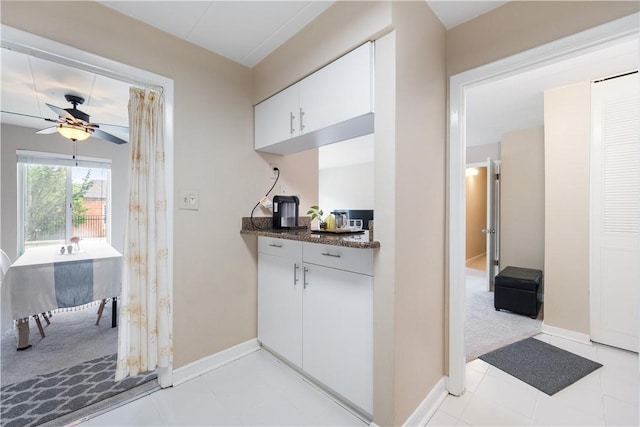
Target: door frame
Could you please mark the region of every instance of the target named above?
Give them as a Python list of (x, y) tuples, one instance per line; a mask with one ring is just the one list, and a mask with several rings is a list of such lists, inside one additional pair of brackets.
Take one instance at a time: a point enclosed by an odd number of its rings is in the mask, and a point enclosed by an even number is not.
[[(165, 122), (165, 136), (167, 212), (168, 276), (168, 282), (171, 301), (173, 302), (173, 228), (174, 160), (174, 80), (169, 78), (123, 63), (85, 51), (30, 33), (2, 24), (0, 28), (2, 34), (1, 47), (6, 48), (74, 68), (129, 83), (133, 85), (162, 90), (165, 98), (164, 118)], [(172, 385), (173, 366), (158, 369), (158, 382), (162, 388)], [(170, 333), (173, 333), (173, 321), (169, 325)]]
[(639, 36), (638, 23), (640, 12), (625, 17), (482, 66), (451, 76), (449, 82), (448, 145), (448, 222), (447, 226), (448, 244), (449, 312), (448, 393), (458, 396), (465, 392), (465, 358), (464, 341), (465, 297), (465, 193), (466, 145), (466, 90), (484, 84), (607, 47)]

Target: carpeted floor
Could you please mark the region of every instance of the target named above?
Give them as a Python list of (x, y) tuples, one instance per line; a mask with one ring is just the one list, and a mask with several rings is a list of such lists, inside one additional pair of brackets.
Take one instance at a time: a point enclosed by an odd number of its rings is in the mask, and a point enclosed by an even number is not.
[(32, 347), (24, 351), (17, 352), (15, 333), (11, 330), (5, 331), (0, 342), (1, 364), (1, 408), (0, 423), (1, 427), (45, 425), (50, 426), (65, 425), (81, 418), (121, 403), (158, 388), (154, 373), (136, 378), (129, 378), (116, 384), (113, 380), (115, 369), (115, 354), (117, 350), (117, 328), (111, 328), (111, 303), (107, 303), (99, 325), (95, 326), (98, 305), (71, 312), (54, 313), (50, 325), (43, 324), (46, 336), (42, 339), (34, 322), (30, 321), (30, 343)]
[(41, 338), (34, 321), (30, 320), (30, 343), (32, 347), (24, 351), (16, 352), (16, 342), (15, 333), (11, 330), (5, 331), (0, 342), (0, 358), (1, 372), (0, 383), (2, 387), (20, 381), (80, 364), (86, 361), (113, 354), (117, 352), (117, 328), (111, 328), (111, 303), (107, 303), (99, 325), (95, 325), (97, 317), (97, 305), (76, 311), (58, 313), (54, 313), (50, 326), (43, 322), (46, 338)]
[(465, 351), (467, 363), (481, 355), (515, 342), (535, 335), (540, 332), (542, 323), (542, 308), (537, 319), (532, 319), (527, 316), (495, 310), (493, 302), (493, 293), (487, 290), (484, 271), (467, 267), (466, 272), (466, 308), (465, 331)]
[(116, 354), (91, 360), (53, 373), (36, 376), (30, 379), (5, 386), (0, 391), (1, 408), (0, 419), (3, 427), (36, 426), (100, 403), (117, 395), (151, 381), (154, 387), (156, 374), (152, 373), (135, 377), (130, 377), (118, 382), (113, 380), (116, 361)]

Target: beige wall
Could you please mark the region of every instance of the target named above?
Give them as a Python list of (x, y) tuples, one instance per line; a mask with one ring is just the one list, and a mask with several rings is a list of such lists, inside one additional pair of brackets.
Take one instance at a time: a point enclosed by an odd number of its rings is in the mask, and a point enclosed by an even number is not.
[[(401, 423), (416, 408), (444, 374), (445, 258), (445, 188), (446, 108), (445, 33), (444, 27), (424, 2), (394, 2), (394, 24), (397, 28), (396, 99), (396, 280), (395, 331), (396, 406), (395, 425)], [(413, 220), (418, 215), (421, 223), (429, 227), (416, 227)]]
[(590, 83), (583, 83), (547, 91), (544, 96), (545, 146), (545, 324), (572, 331), (589, 334), (589, 215)]
[(487, 167), (477, 167), (478, 175), (466, 175), (466, 244), (465, 257), (467, 260), (486, 253), (486, 236), (482, 231), (487, 225)]
[[(399, 425), (405, 420), (444, 374), (444, 134), (445, 112), (444, 28), (424, 2), (337, 2), (322, 15), (254, 68), (254, 103), (269, 96), (367, 40), (377, 40), (376, 48), (375, 193), (376, 238), (383, 245), (376, 253), (374, 310), (375, 314), (374, 385), (374, 421), (381, 425)], [(431, 227), (415, 227), (415, 221)]]
[[(248, 216), (251, 209), (271, 184), (270, 156), (256, 154), (253, 149), (253, 123), (251, 71), (243, 66), (126, 17), (95, 2), (41, 2), (1, 1), (1, 23), (117, 61), (172, 78), (175, 86), (174, 121), (175, 155), (173, 161), (175, 173), (174, 182), (176, 194), (182, 189), (200, 189), (200, 211), (174, 210), (174, 367), (179, 367), (256, 337), (257, 266), (255, 238), (241, 237), (239, 231), (242, 216)], [(293, 156), (281, 165), (283, 178), (289, 185), (289, 191), (300, 193), (312, 200), (317, 199), (317, 178), (304, 168), (305, 162), (317, 162), (317, 153), (300, 154), (304, 161), (298, 163)], [(8, 240), (3, 231), (3, 241)]]
[(500, 267), (513, 266), (543, 270), (544, 265), (545, 205), (545, 162), (544, 129), (540, 127), (512, 132), (503, 135), (501, 147), (502, 155), (500, 178)]
[[(13, 261), (17, 256), (17, 176), (16, 149), (54, 153), (72, 154), (72, 143), (58, 134), (48, 135), (37, 135), (35, 129), (9, 125), (2, 125), (0, 147), (2, 163), (2, 173), (0, 181), (0, 198), (3, 200), (0, 225), (3, 239), (0, 243), (1, 246)], [(107, 141), (93, 138), (87, 141), (78, 144), (78, 155), (84, 157), (92, 157), (112, 160), (111, 171), (112, 198), (111, 205), (112, 216), (111, 243), (116, 249), (122, 251), (123, 247), (125, 216), (128, 196), (125, 192), (118, 190), (126, 188), (129, 169), (129, 152), (126, 146), (114, 144)]]
[[(374, 162), (363, 163), (319, 170), (319, 205), (327, 213), (334, 210), (343, 209), (374, 209)], [(305, 205), (305, 212), (308, 207)]]
[(455, 27), (447, 32), (447, 74), (453, 75), (550, 42), (636, 12), (640, 11), (640, 2), (632, 1), (510, 1), (510, 2), (473, 20)]

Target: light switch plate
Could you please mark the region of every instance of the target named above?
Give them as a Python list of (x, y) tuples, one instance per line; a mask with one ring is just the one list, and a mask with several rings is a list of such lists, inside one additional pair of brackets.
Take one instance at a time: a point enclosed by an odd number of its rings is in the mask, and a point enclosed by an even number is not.
[(199, 191), (195, 190), (181, 190), (179, 198), (179, 209), (188, 210), (199, 210)]

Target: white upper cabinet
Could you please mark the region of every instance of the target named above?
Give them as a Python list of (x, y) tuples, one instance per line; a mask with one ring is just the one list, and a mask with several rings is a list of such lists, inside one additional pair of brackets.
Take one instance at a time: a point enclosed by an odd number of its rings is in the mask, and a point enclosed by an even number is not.
[(255, 106), (254, 110), (255, 136), (255, 149), (259, 150), (275, 142), (289, 139), (299, 135), (299, 91), (297, 86), (291, 86), (283, 91)]
[(368, 43), (333, 62), (300, 82), (300, 103), (303, 113), (303, 132), (312, 132), (364, 114), (373, 112), (372, 87), (373, 83), (372, 74), (372, 44)]
[(373, 84), (373, 43), (368, 42), (290, 87), (255, 106), (255, 150), (278, 154), (289, 154), (352, 138), (373, 132), (373, 107), (374, 103)]

